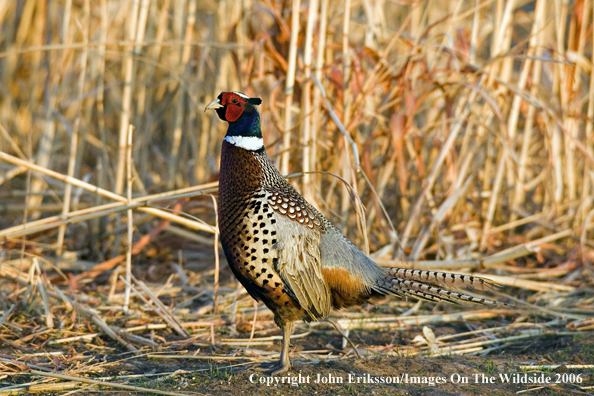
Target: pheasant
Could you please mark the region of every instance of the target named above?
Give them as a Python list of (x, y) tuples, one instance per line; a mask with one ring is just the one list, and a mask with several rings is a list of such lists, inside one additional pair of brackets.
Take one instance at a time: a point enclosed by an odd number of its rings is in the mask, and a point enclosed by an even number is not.
[(205, 110), (215, 110), (220, 119), (229, 123), (222, 145), (218, 199), (218, 218), (220, 238), (226, 258), (233, 273), (253, 298), (263, 302), (274, 314), (275, 323), (282, 329), (283, 335), (280, 360), (271, 371), (272, 376), (290, 370), (289, 346), (293, 323), (298, 320), (313, 321), (327, 319), (332, 308), (339, 309), (363, 303), (373, 298), (388, 295), (409, 296), (424, 300), (454, 302), (460, 301), (484, 304), (498, 304), (497, 302), (446, 290), (441, 287), (457, 288), (466, 286), (481, 290), (496, 286), (488, 280), (475, 276), (433, 271), (381, 267), (353, 245), (346, 237), (292, 187), (279, 172), (266, 154), (261, 131), (259, 114), (256, 108), (263, 101), (238, 92), (222, 92), (217, 98), (206, 106)]

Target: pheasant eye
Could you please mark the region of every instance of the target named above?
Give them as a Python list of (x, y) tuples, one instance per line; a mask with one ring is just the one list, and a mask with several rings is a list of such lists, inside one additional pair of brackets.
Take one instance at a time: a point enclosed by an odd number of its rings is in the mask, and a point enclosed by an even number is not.
[(236, 104), (238, 104), (239, 100), (236, 98), (232, 98), (231, 101), (231, 103)]

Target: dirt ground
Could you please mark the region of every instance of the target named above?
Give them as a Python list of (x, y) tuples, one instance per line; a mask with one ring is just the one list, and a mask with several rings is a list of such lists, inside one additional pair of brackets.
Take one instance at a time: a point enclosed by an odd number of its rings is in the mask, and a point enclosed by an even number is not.
[[(152, 359), (142, 355), (133, 357), (121, 349), (110, 355), (96, 357), (108, 363), (97, 373), (87, 373), (89, 378), (102, 378), (112, 376), (111, 381), (150, 389), (196, 395), (450, 395), (515, 395), (523, 391), (533, 395), (594, 394), (594, 390), (583, 387), (594, 387), (594, 370), (577, 370), (564, 367), (543, 372), (521, 370), (517, 365), (544, 364), (594, 364), (594, 338), (590, 332), (580, 336), (541, 338), (485, 356), (397, 357), (348, 358), (329, 361), (311, 361), (299, 357), (300, 350), (326, 346), (337, 348), (341, 338), (332, 330), (292, 341), (293, 368), (290, 373), (275, 378), (268, 376), (258, 363), (251, 363), (245, 360), (211, 361), (188, 359)], [(384, 332), (369, 331), (354, 333), (359, 342), (377, 345), (393, 342), (394, 335)], [(136, 392), (107, 387), (76, 391), (75, 395), (149, 395), (149, 392)], [(232, 349), (214, 349), (202, 347), (199, 353), (229, 356)], [(419, 334), (419, 329), (415, 328), (398, 334), (399, 340)], [(132, 379), (125, 382), (114, 377), (134, 374), (145, 374), (140, 378)], [(435, 332), (462, 330), (451, 326), (436, 327)], [(543, 387), (525, 382), (542, 380), (548, 378), (550, 382)], [(14, 377), (17, 383), (29, 382), (32, 378), (28, 376)], [(80, 354), (85, 347), (82, 343), (75, 347)], [(46, 394), (51, 395), (66, 394), (67, 390)], [(173, 375), (158, 376), (159, 372)]]

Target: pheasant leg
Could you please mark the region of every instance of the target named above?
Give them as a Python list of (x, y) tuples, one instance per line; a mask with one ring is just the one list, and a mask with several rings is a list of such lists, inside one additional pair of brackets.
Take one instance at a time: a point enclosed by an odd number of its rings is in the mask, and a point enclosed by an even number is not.
[(279, 362), (272, 367), (268, 374), (273, 376), (285, 373), (291, 368), (291, 363), (289, 355), (290, 347), (290, 336), (292, 332), (293, 322), (287, 322), (281, 326), (283, 333), (282, 348)]

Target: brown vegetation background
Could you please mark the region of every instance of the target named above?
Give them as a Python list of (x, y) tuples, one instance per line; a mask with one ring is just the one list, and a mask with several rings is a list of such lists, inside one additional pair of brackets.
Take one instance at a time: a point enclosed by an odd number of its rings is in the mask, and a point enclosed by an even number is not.
[[(263, 98), (262, 119), (267, 149), (284, 173), (326, 171), (341, 176), (354, 187), (366, 209), (366, 223), (371, 251), (395, 244), (397, 234), (409, 258), (468, 259), (548, 236), (579, 258), (590, 249), (594, 166), (592, 122), (594, 91), (591, 87), (592, 15), (590, 2), (534, 1), (462, 1), (397, 3), (386, 1), (313, 2), (221, 1), (32, 1), (2, 2), (1, 115), (3, 152), (123, 196), (126, 187), (126, 146), (128, 126), (133, 125), (133, 196), (187, 187), (216, 180), (220, 142), (226, 126), (212, 115), (202, 113), (203, 106), (222, 90), (238, 90)], [(92, 192), (82, 191), (4, 160), (2, 164), (3, 228), (53, 213), (66, 212), (110, 201)], [(354, 239), (362, 239), (348, 189), (329, 174), (313, 174), (293, 181)], [(104, 242), (107, 223), (83, 225), (86, 236), (73, 240), (70, 227), (44, 235), (43, 242), (90, 257), (108, 257), (118, 248)], [(198, 217), (214, 226), (211, 207)], [(345, 133), (354, 141), (359, 154), (355, 159)]]
[[(240, 0), (21, 0), (0, 2), (0, 279), (0, 320), (34, 332), (51, 329), (37, 337), (39, 346), (57, 337), (60, 326), (79, 335), (93, 328), (132, 350), (147, 343), (110, 329), (134, 325), (122, 313), (157, 307), (159, 296), (167, 295), (162, 311), (141, 315), (136, 324), (153, 324), (184, 337), (216, 342), (213, 322), (234, 326), (244, 318), (253, 335), (251, 302), (219, 262), (215, 195), (220, 144), (227, 125), (202, 109), (223, 90), (235, 90), (261, 98), (262, 129), (269, 156), (303, 194), (380, 264), (481, 272), (506, 286), (520, 287), (522, 300), (546, 306), (547, 312), (573, 312), (573, 328), (594, 326), (592, 296), (594, 249), (594, 2), (589, 0), (461, 0), (457, 1), (319, 0), (302, 1)], [(22, 334), (4, 324), (2, 340), (18, 344)], [(152, 340), (151, 349), (168, 344), (166, 338)], [(103, 303), (105, 315), (85, 310)], [(76, 322), (72, 312), (78, 312), (88, 322)], [(31, 317), (16, 317), (25, 308)], [(213, 329), (196, 331), (205, 323)]]

